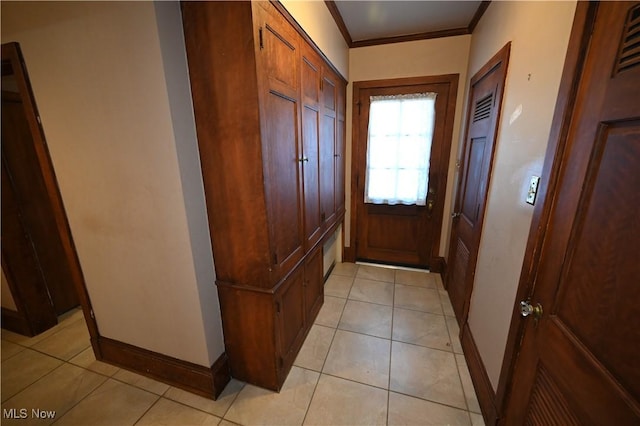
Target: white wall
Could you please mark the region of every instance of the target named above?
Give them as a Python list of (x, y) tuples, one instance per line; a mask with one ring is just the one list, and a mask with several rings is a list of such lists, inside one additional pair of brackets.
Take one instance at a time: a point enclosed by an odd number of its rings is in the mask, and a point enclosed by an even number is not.
[(328, 9), (323, 1), (293, 0), (281, 0), (282, 4), (330, 61), (335, 66), (345, 79), (349, 80), (349, 49), (338, 27)]
[(211, 365), (224, 350), (224, 345), (220, 310), (215, 282), (216, 277), (211, 244), (208, 228), (208, 222), (193, 108), (180, 7), (179, 2), (167, 1), (157, 1), (155, 5), (159, 37), (172, 120), (186, 212), (195, 273), (202, 317)]
[(449, 233), (452, 194), (456, 155), (460, 133), (460, 129), (467, 78), (467, 67), (471, 35), (406, 42), (350, 49), (349, 54), (349, 63), (350, 83), (347, 89), (347, 96), (346, 181), (347, 213), (345, 219), (345, 246), (350, 247), (350, 205), (351, 191), (350, 186), (352, 147), (352, 108), (353, 82), (360, 81), (449, 74), (460, 74), (459, 81), (450, 160), (443, 221), (439, 255), (445, 256)]
[(207, 367), (224, 351), (210, 246), (206, 222), (193, 119), (188, 88), (178, 4), (158, 5), (158, 16), (152, 2), (2, 2), (2, 42), (17, 41), (21, 44), (81, 264), (101, 335)]
[(540, 176), (576, 3), (572, 1), (541, 2), (517, 1), (492, 2), (472, 35), (468, 74), (470, 78), (496, 53), (510, 40), (512, 44), (495, 157), (469, 315), (469, 325), (490, 379), (495, 389), (498, 381), (533, 210), (525, 201), (529, 180), (532, 175)]

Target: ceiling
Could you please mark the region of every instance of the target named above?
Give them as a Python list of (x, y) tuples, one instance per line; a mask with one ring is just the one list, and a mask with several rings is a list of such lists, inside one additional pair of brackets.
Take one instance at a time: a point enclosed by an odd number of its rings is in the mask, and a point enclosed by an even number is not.
[(364, 1), (338, 0), (325, 2), (339, 27), (349, 47), (358, 47), (414, 40), (470, 34), (478, 21), (488, 6), (489, 1), (467, 1), (463, 0), (437, 1), (426, 0), (420, 1)]

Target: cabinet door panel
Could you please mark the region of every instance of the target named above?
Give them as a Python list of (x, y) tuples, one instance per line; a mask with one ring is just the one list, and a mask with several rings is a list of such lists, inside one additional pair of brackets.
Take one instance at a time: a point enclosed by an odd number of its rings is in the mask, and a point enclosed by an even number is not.
[(320, 159), (321, 179), (320, 183), (321, 203), (321, 217), (324, 223), (332, 221), (335, 211), (335, 199), (334, 188), (335, 184), (334, 167), (335, 159), (334, 155), (335, 143), (335, 134), (336, 122), (335, 117), (329, 115), (323, 114), (322, 119), (321, 130), (322, 138)]
[(321, 217), (324, 223), (329, 224), (334, 220), (335, 210), (335, 173), (334, 169), (335, 163), (336, 120), (336, 82), (332, 75), (325, 72), (322, 85), (322, 104), (320, 154), (320, 188), (321, 210)]
[(258, 14), (258, 48), (263, 51), (262, 60), (262, 71), (271, 79), (294, 90), (298, 89), (298, 37), (293, 29), (278, 13), (270, 4), (259, 2), (255, 9)]
[(305, 325), (304, 298), (303, 267), (301, 266), (288, 278), (282, 286), (281, 293), (277, 299), (276, 304), (276, 313), (278, 322), (279, 336), (280, 367), (286, 370), (292, 363), (296, 355), (304, 337)]
[(253, 5), (257, 18), (259, 44), (257, 52), (258, 58), (257, 65), (262, 76), (261, 83), (262, 110), (261, 115), (263, 163), (267, 204), (272, 269), (274, 273), (273, 279), (277, 280), (289, 271), (302, 256), (303, 231), (302, 226), (302, 201), (301, 172), (299, 136), (300, 129), (299, 116), (299, 38), (295, 31), (274, 8), (270, 3), (258, 2)]
[(301, 81), (302, 103), (302, 133), (303, 145), (302, 160), (304, 191), (304, 224), (306, 248), (310, 249), (319, 239), (321, 235), (320, 201), (319, 190), (319, 134), (320, 80), (320, 60), (313, 50), (307, 46), (303, 46), (301, 67), (302, 71)]
[(298, 184), (299, 180), (299, 173), (297, 145), (297, 102), (273, 92), (269, 92), (266, 102), (269, 117), (265, 122), (266, 131), (263, 138), (263, 146), (265, 162), (264, 166), (268, 173), (265, 185), (268, 198), (269, 212), (270, 236), (272, 247), (273, 264), (287, 270), (286, 265), (292, 265), (301, 257), (302, 245), (300, 192)]
[(321, 249), (317, 249), (307, 260), (305, 264), (305, 300), (306, 322), (307, 326), (310, 327), (317, 315), (324, 301), (323, 292), (323, 258)]
[(306, 106), (304, 106), (302, 115), (303, 135), (303, 163), (302, 161), (304, 186), (305, 238), (308, 249), (319, 239), (320, 235), (321, 220), (320, 215), (319, 181), (318, 130), (319, 122), (318, 111)]

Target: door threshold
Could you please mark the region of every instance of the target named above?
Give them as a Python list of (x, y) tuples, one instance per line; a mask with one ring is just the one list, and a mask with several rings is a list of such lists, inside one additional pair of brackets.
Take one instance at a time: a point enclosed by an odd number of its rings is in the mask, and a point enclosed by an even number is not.
[(362, 261), (356, 261), (355, 263), (358, 265), (372, 266), (390, 269), (394, 269), (411, 271), (424, 272), (429, 273), (432, 272), (428, 269), (415, 268), (406, 266), (394, 265), (378, 263)]

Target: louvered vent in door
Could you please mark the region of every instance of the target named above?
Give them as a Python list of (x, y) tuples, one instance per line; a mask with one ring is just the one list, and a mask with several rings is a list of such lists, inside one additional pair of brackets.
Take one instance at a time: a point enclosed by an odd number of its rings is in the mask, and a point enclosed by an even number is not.
[(629, 11), (625, 25), (616, 61), (616, 65), (614, 74), (627, 70), (635, 66), (640, 65), (640, 5), (637, 5)]
[(492, 108), (493, 94), (489, 94), (489, 95), (483, 98), (476, 102), (475, 109), (473, 117), (473, 123), (490, 117)]
[(531, 397), (529, 409), (525, 425), (528, 426), (578, 426), (580, 423), (576, 418), (569, 405), (565, 397), (558, 386), (545, 367), (540, 364), (537, 369), (536, 378)]

